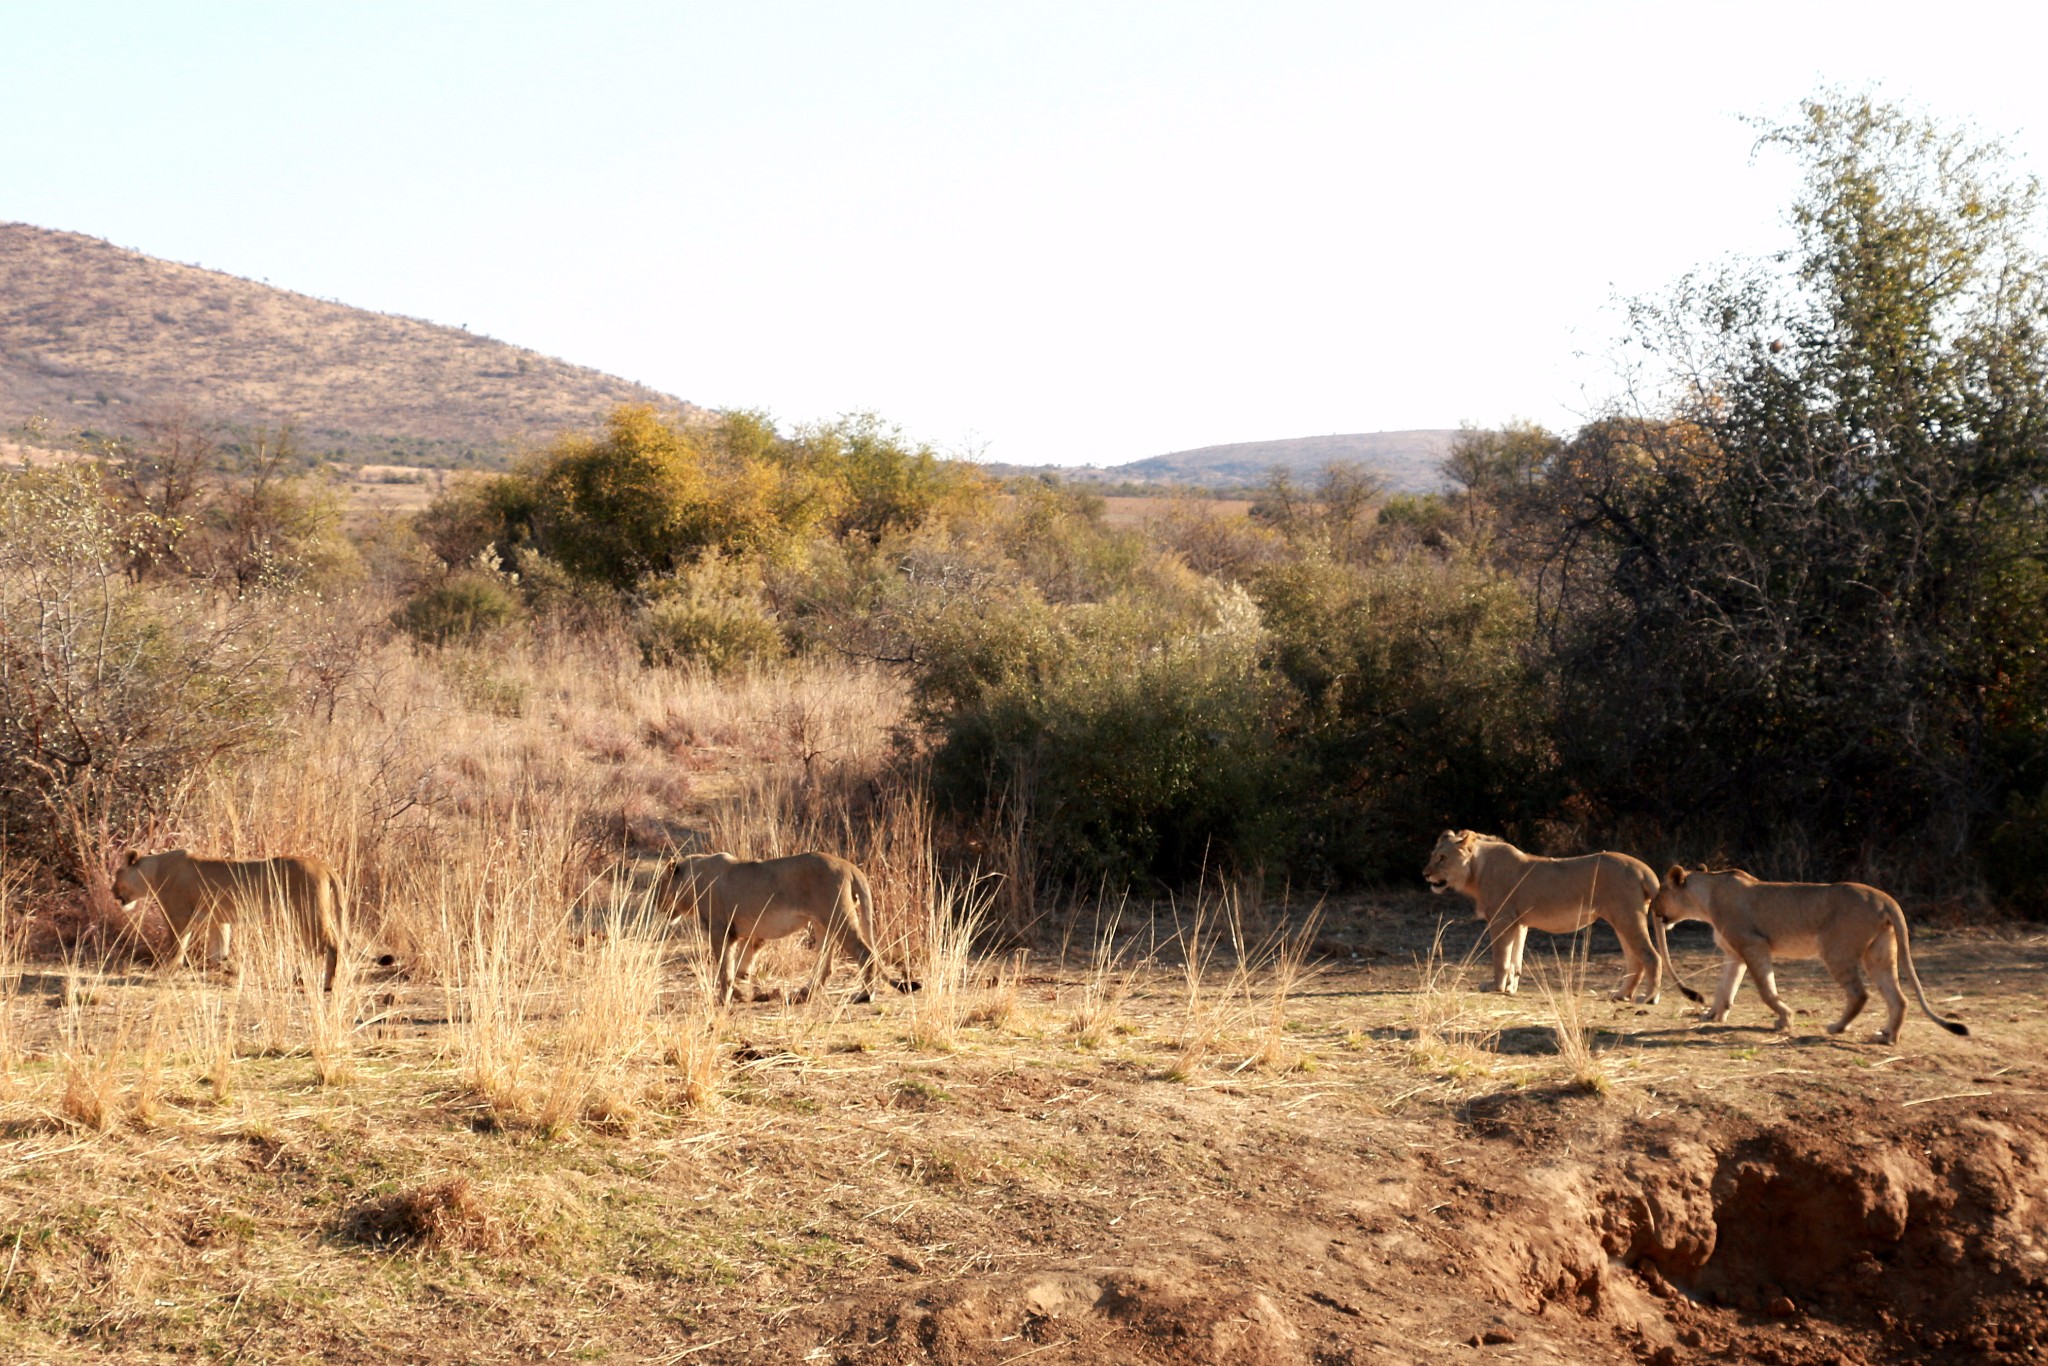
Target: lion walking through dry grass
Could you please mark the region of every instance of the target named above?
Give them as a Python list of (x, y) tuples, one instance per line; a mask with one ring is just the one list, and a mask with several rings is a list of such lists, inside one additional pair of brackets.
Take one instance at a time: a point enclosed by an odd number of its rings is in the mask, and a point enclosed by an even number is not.
[(1902, 965), (1922, 1011), (1935, 1023), (1956, 1035), (1968, 1035), (1968, 1027), (1936, 1014), (1929, 1005), (1912, 959), (1906, 919), (1895, 898), (1863, 883), (1766, 883), (1739, 869), (1691, 871), (1673, 865), (1652, 902), (1652, 914), (1663, 924), (1695, 919), (1709, 923), (1724, 957), (1721, 983), (1704, 1019), (1724, 1021), (1746, 972), (1755, 978), (1759, 996), (1777, 1016), (1776, 1030), (1790, 1030), (1791, 1012), (1777, 995), (1773, 965), (1776, 958), (1818, 958), (1845, 992), (1844, 1013), (1826, 1028), (1829, 1034), (1841, 1034), (1865, 1007), (1868, 997), (1859, 969), (1868, 969), (1888, 1007), (1888, 1022), (1875, 1036), (1876, 1043), (1896, 1043), (1907, 1010), (1898, 972)]
[[(1657, 1002), (1668, 953), (1652, 942), (1648, 905), (1660, 886), (1649, 866), (1626, 854), (1605, 852), (1562, 859), (1527, 854), (1505, 840), (1468, 830), (1442, 833), (1423, 872), (1433, 892), (1457, 891), (1473, 899), (1476, 915), (1487, 925), (1486, 940), (1493, 961), (1492, 990), (1512, 995), (1518, 988), (1528, 932), (1571, 933), (1602, 919), (1616, 932), (1626, 960), (1625, 978), (1612, 996), (1631, 1000), (1642, 989), (1648, 1002)], [(1680, 991), (1698, 1001), (1698, 994), (1680, 983)]]
[(176, 937), (174, 965), (182, 964), (195, 930), (206, 934), (208, 963), (226, 964), (231, 962), (233, 926), (253, 916), (272, 916), (284, 909), (303, 945), (325, 957), (324, 990), (332, 992), (339, 964), (344, 896), (340, 878), (328, 864), (314, 856), (285, 856), (249, 861), (196, 858), (183, 849), (145, 856), (131, 849), (113, 878), (114, 897), (126, 908), (153, 894)]
[(699, 914), (718, 963), (717, 990), (721, 1000), (761, 1000), (761, 990), (752, 978), (755, 960), (766, 943), (814, 928), (818, 935), (818, 959), (810, 982), (795, 998), (804, 1000), (825, 987), (839, 952), (849, 953), (860, 967), (864, 985), (854, 1002), (867, 1002), (878, 982), (885, 981), (900, 991), (917, 990), (917, 982), (889, 978), (873, 941), (874, 905), (867, 878), (855, 864), (828, 853), (813, 852), (760, 861), (741, 860), (728, 853), (689, 855), (674, 860), (663, 872), (655, 887), (655, 904), (677, 918)]

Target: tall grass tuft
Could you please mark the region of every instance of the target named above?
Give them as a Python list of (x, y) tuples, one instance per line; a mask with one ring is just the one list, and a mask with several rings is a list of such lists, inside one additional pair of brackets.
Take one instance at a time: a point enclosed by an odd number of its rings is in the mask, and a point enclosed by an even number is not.
[(23, 944), (26, 934), (25, 918), (19, 912), (18, 901), (24, 878), (17, 869), (0, 857), (0, 1099), (10, 1099), (18, 1090), (17, 1067), (22, 1047), (17, 1018), (17, 1008), (24, 962)]
[[(1234, 887), (1213, 895), (1206, 885), (1198, 891), (1192, 909), (1181, 918), (1176, 938), (1181, 964), (1183, 991), (1174, 1059), (1167, 1068), (1168, 1079), (1185, 1081), (1195, 1075), (1226, 1037), (1241, 1027), (1250, 1005), (1250, 970), (1240, 899)], [(1216, 981), (1220, 960), (1224, 965), (1221, 982)]]
[(975, 945), (989, 924), (994, 892), (983, 879), (939, 879), (927, 898), (931, 909), (917, 957), (921, 989), (909, 998), (909, 1038), (916, 1048), (949, 1052), (958, 1046), (960, 1031), (969, 1016), (971, 983), (987, 975), (988, 962), (977, 955)]
[(1123, 1022), (1123, 1005), (1142, 963), (1117, 941), (1126, 904), (1122, 899), (1107, 916), (1097, 914), (1087, 967), (1079, 995), (1066, 1025), (1067, 1031), (1083, 1048), (1098, 1048)]
[(1438, 921), (1427, 956), (1418, 963), (1418, 982), (1413, 995), (1413, 1028), (1409, 1051), (1410, 1062), (1417, 1067), (1488, 1065), (1498, 1041), (1499, 1027), (1480, 1015), (1473, 1006), (1465, 981), (1478, 946), (1455, 962), (1444, 953), (1445, 922)]
[(1600, 1051), (1595, 1046), (1595, 1033), (1587, 1012), (1589, 930), (1574, 934), (1570, 951), (1561, 959), (1553, 952), (1550, 972), (1535, 972), (1536, 983), (1557, 1044), (1559, 1069), (1568, 1085), (1590, 1093), (1604, 1095), (1611, 1089), (1612, 1081)]
[(1266, 1069), (1293, 1070), (1304, 1065), (1302, 1054), (1287, 1041), (1286, 1034), (1288, 1004), (1310, 973), (1308, 957), (1321, 925), (1320, 909), (1315, 910), (1290, 934), (1283, 925), (1272, 933), (1260, 954), (1265, 974), (1263, 1007), (1249, 1064)]
[(120, 1120), (120, 1093), (124, 1059), (134, 1021), (125, 1003), (109, 1011), (101, 1008), (100, 991), (82, 982), (83, 969), (75, 958), (66, 963), (58, 1027), (57, 1062), (62, 1081), (58, 1102), (58, 1115), (71, 1124), (98, 1133), (109, 1133)]
[(680, 1093), (685, 1104), (694, 1110), (712, 1110), (722, 1103), (721, 1085), (726, 1075), (722, 1049), (729, 1022), (729, 1009), (717, 988), (718, 972), (715, 949), (696, 920), (685, 923), (673, 939), (679, 948), (694, 989), (685, 1008), (670, 1018), (664, 1058), (680, 1072)]
[(639, 1101), (628, 1081), (630, 1064), (653, 1040), (652, 1022), (659, 1005), (663, 938), (615, 932), (589, 947), (569, 950), (566, 1016), (559, 1030), (552, 1067), (542, 1091), (536, 1119), (542, 1131), (555, 1136), (584, 1118), (608, 1128), (629, 1124)]

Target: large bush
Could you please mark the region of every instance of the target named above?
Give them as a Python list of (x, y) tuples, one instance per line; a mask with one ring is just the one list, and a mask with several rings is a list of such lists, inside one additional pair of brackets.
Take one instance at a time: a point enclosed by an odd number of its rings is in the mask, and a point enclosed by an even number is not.
[(259, 597), (231, 597), (186, 584), (139, 585), (127, 572), (129, 539), (93, 470), (73, 468), (0, 474), (0, 838), (9, 857), (32, 859), (89, 881), (109, 844), (136, 838), (170, 810), (211, 763), (272, 738), (280, 723), (289, 651), (267, 603)]
[(564, 438), (542, 458), (532, 474), (535, 531), (543, 549), (573, 572), (625, 589), (648, 575), (665, 575), (707, 552), (771, 553), (805, 532), (817, 506), (810, 490), (746, 451), (722, 447), (703, 433), (663, 419), (649, 407), (621, 407), (613, 412), (600, 436)]
[(648, 577), (670, 576), (708, 554), (781, 560), (796, 552), (817, 533), (872, 544), (943, 517), (968, 516), (987, 505), (989, 484), (974, 468), (907, 442), (899, 431), (870, 416), (851, 417), (783, 437), (763, 414), (736, 410), (699, 423), (666, 419), (649, 407), (616, 408), (596, 435), (565, 437), (527, 461), (517, 473), (461, 480), (421, 515), (421, 535), (449, 566), (466, 563), (489, 544), (508, 555), (533, 548), (578, 577), (624, 591)]
[(758, 565), (711, 556), (670, 578), (645, 582), (641, 588), (647, 599), (635, 622), (635, 635), (644, 663), (650, 666), (698, 666), (720, 673), (779, 660), (786, 652), (782, 629), (765, 600)]
[(921, 645), (920, 702), (939, 738), (933, 777), (943, 797), (972, 809), (1021, 808), (1046, 866), (1080, 878), (1185, 880), (1203, 869), (1262, 863), (1284, 839), (1278, 820), (1285, 762), (1273, 743), (1276, 696), (1261, 659), (1266, 639), (1256, 606), (1239, 590), (1220, 590), (1201, 618), (1162, 622), (1140, 605), (1124, 602), (1054, 607), (1029, 589), (1006, 601), (962, 605), (932, 621)]
[(393, 618), (396, 624), (419, 643), (436, 646), (473, 641), (502, 629), (522, 615), (521, 601), (508, 577), (480, 564), (423, 586), (397, 610)]
[(1449, 826), (1509, 831), (1550, 810), (1561, 795), (1547, 730), (1545, 695), (1531, 657), (1532, 603), (1517, 581), (1474, 562), (1418, 555), (1357, 565), (1309, 554), (1265, 570), (1253, 583), (1271, 637), (1270, 656), (1295, 698), (1282, 738), (1302, 767), (1306, 785), (1291, 804), (1294, 860), (1302, 870), (1350, 880), (1406, 877), (1435, 833)]

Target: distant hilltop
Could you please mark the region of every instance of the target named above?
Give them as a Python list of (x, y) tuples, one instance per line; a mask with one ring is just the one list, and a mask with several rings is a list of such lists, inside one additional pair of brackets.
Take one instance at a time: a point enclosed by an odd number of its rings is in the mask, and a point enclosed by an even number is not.
[(1441, 489), (1445, 483), (1440, 467), (1459, 433), (1456, 429), (1416, 429), (1408, 430), (1314, 436), (1218, 445), (1181, 451), (1110, 466), (1067, 467), (991, 465), (995, 472), (1049, 473), (1078, 482), (1173, 485), (1223, 489), (1249, 487), (1265, 482), (1276, 468), (1307, 480), (1329, 464), (1356, 464), (1378, 475), (1390, 492), (1419, 493)]
[(165, 261), (78, 234), (0, 223), (0, 432), (42, 418), (59, 434), (80, 430), (118, 432), (150, 413), (181, 409), (219, 421), (295, 425), (302, 449), (355, 461), (435, 465), (494, 464), (521, 445), (592, 425), (617, 403), (646, 403), (687, 415), (699, 410), (669, 394), (457, 328), (354, 308), (197, 267)]

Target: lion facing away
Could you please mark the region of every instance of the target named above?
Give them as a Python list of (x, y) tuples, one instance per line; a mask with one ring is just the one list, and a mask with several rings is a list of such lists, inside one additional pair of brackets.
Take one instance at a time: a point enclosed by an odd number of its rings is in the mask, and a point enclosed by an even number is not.
[(796, 999), (805, 999), (826, 985), (839, 952), (850, 953), (862, 971), (863, 986), (854, 1003), (868, 1002), (879, 979), (902, 991), (917, 990), (917, 983), (888, 978), (873, 942), (873, 897), (865, 874), (849, 861), (821, 851), (758, 861), (741, 860), (728, 853), (688, 855), (675, 859), (663, 872), (655, 887), (655, 903), (676, 918), (699, 914), (718, 963), (717, 991), (723, 1001), (763, 999), (763, 993), (752, 977), (756, 957), (768, 942), (814, 927), (818, 933), (818, 960), (809, 984)]
[[(1563, 859), (1529, 855), (1504, 840), (1468, 830), (1442, 833), (1423, 872), (1433, 892), (1458, 891), (1474, 900), (1476, 916), (1485, 923), (1494, 971), (1492, 989), (1510, 995), (1517, 990), (1529, 929), (1564, 934), (1582, 929), (1598, 918), (1615, 930), (1626, 959), (1626, 974), (1613, 999), (1632, 999), (1646, 980), (1648, 1003), (1659, 1000), (1665, 954), (1651, 940), (1647, 904), (1659, 887), (1651, 868), (1626, 854), (1606, 852)], [(1680, 990), (1697, 1001), (1699, 995), (1680, 984)]]
[(155, 895), (177, 940), (174, 966), (183, 962), (194, 929), (206, 931), (209, 963), (226, 963), (230, 958), (232, 926), (248, 917), (274, 915), (281, 900), (303, 945), (325, 956), (324, 990), (332, 991), (340, 957), (343, 896), (340, 880), (331, 867), (316, 857), (286, 856), (250, 861), (195, 858), (182, 849), (146, 856), (130, 850), (113, 878), (113, 892), (122, 906), (131, 907), (147, 895)]
[(1720, 985), (1704, 1018), (1715, 1023), (1724, 1020), (1747, 970), (1755, 977), (1759, 996), (1777, 1016), (1777, 1030), (1790, 1030), (1792, 1014), (1776, 994), (1773, 958), (1819, 958), (1845, 992), (1844, 1014), (1826, 1028), (1829, 1034), (1843, 1033), (1869, 1000), (1858, 966), (1868, 969), (1889, 1009), (1888, 1023), (1875, 1037), (1878, 1043), (1896, 1043), (1906, 1011), (1897, 971), (1901, 959), (1921, 1009), (1935, 1022), (1956, 1035), (1968, 1035), (1968, 1027), (1935, 1014), (1927, 1002), (1911, 956), (1906, 920), (1897, 902), (1886, 893), (1862, 883), (1763, 883), (1742, 870), (1692, 871), (1674, 865), (1652, 903), (1652, 913), (1663, 924), (1697, 918), (1709, 924), (1725, 957)]

